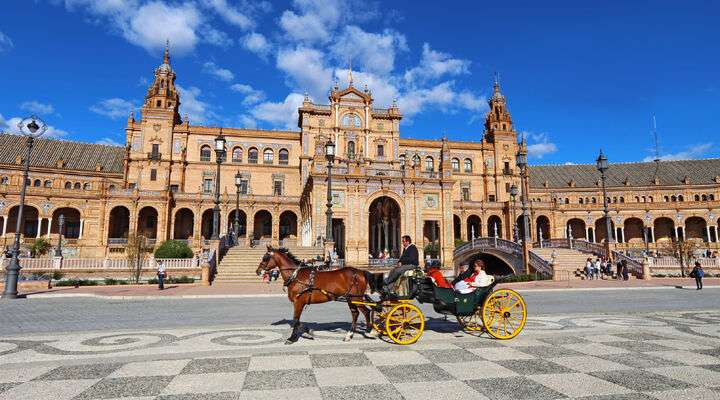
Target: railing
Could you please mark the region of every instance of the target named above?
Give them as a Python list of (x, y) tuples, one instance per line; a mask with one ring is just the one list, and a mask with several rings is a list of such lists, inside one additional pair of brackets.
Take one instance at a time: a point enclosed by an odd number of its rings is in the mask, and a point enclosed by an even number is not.
[(123, 245), (128, 243), (128, 239), (126, 238), (108, 238), (108, 244), (111, 245)]
[[(490, 248), (497, 249), (516, 257), (522, 258), (523, 254), (522, 245), (513, 241), (497, 238), (484, 237), (482, 238), (476, 238), (456, 248), (453, 254), (457, 255), (469, 250), (476, 249), (486, 249)], [(552, 276), (552, 269), (549, 262), (541, 257), (529, 251), (529, 263), (535, 270), (544, 275)]]
[(398, 259), (394, 258), (390, 258), (386, 259), (369, 259), (367, 264), (371, 267), (387, 267), (396, 265), (398, 263)]
[(588, 242), (582, 239), (549, 239), (547, 240), (543, 240), (542, 247), (555, 248), (565, 248), (574, 249), (581, 252), (588, 253), (597, 254), (602, 256), (606, 256), (606, 248), (601, 244)]
[[(125, 259), (85, 258), (66, 258), (56, 264), (54, 258), (21, 258), (19, 260), (22, 270), (34, 271), (49, 270), (54, 270), (56, 265), (60, 266), (59, 270), (85, 270), (89, 271), (126, 270), (130, 269), (129, 261)], [(163, 261), (166, 269), (193, 269), (199, 267), (199, 262), (197, 258), (181, 259), (159, 259), (150, 258), (141, 261), (141, 270), (156, 270), (158, 262)], [(5, 257), (0, 263), (3, 269), (6, 267), (10, 260)]]
[(627, 262), (628, 272), (634, 275), (639, 278), (643, 276), (643, 270), (642, 263), (621, 253), (616, 251), (612, 251), (613, 257), (616, 261), (621, 260)]
[[(648, 259), (652, 268), (680, 268), (680, 262), (677, 258), (673, 257), (655, 257), (657, 258), (650, 257)], [(720, 268), (720, 259), (716, 258), (697, 258), (692, 260), (692, 264), (696, 261), (700, 263), (703, 268)]]

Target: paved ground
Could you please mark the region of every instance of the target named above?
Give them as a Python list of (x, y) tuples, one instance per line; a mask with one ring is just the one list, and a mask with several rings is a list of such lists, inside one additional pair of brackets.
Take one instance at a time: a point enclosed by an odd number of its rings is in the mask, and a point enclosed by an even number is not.
[(0, 399), (344, 399), (545, 399), (568, 398), (609, 399), (720, 399), (720, 290), (641, 289), (620, 291), (616, 290), (524, 292), (531, 314), (523, 334), (505, 342), (458, 332), (456, 323), (428, 312), (428, 328), (418, 343), (403, 347), (357, 335), (350, 343), (341, 342), (348, 324), (346, 311), (337, 304), (316, 306), (309, 311), (307, 320), (315, 320), (316, 338), (285, 347), (283, 340), (290, 332), (284, 320), (289, 306), (283, 298), (125, 300), (77, 299), (32, 299), (0, 303)]

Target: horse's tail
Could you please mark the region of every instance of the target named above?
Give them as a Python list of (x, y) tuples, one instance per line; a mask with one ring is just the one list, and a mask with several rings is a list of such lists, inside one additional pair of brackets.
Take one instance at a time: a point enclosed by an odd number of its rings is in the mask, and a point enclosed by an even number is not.
[(368, 271), (363, 271), (365, 278), (366, 281), (369, 286), (370, 290), (370, 293), (378, 292), (378, 282), (376, 278), (376, 275)]

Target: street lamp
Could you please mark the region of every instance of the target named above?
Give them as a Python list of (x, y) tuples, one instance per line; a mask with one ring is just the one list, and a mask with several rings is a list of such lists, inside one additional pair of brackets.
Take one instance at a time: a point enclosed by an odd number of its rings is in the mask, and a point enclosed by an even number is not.
[(518, 194), (518, 189), (514, 182), (510, 188), (510, 193), (512, 204), (512, 213), (511, 211), (513, 222), (513, 238), (516, 243), (519, 238), (517, 221), (515, 212), (516, 206), (516, 198)]
[(234, 221), (234, 233), (236, 244), (239, 242), (239, 205), (240, 189), (242, 182), (242, 175), (238, 171), (235, 176), (236, 196), (236, 203)]
[(215, 192), (213, 215), (213, 230), (211, 240), (219, 240), (220, 232), (220, 168), (225, 156), (225, 148), (226, 140), (222, 133), (222, 129), (219, 134), (214, 140), (215, 144), (216, 161), (217, 167), (216, 173)]
[(528, 193), (527, 192), (527, 152), (524, 140), (523, 141), (516, 156), (516, 163), (520, 170), (521, 178), (521, 203), (523, 219), (523, 238), (522, 242), (523, 258), (523, 265), (525, 273), (529, 273), (529, 250), (528, 246), (529, 240), (529, 218), (527, 200)]
[(610, 262), (612, 262), (612, 256), (610, 242), (612, 240), (611, 223), (609, 215), (606, 181), (606, 177), (605, 173), (609, 167), (607, 159), (601, 149), (599, 155), (596, 161), (596, 168), (601, 174), (601, 179), (603, 195), (604, 216), (606, 228), (606, 235), (605, 248), (607, 257)]
[(652, 218), (650, 213), (648, 212), (647, 211), (644, 217), (644, 230), (645, 244), (645, 248), (646, 256), (649, 256), (649, 244), (650, 236), (649, 229), (649, 224)]
[(326, 228), (326, 242), (333, 242), (332, 223), (332, 176), (332, 166), (334, 161), (335, 153), (335, 144), (329, 139), (325, 145), (325, 150), (326, 158), (328, 162), (328, 174), (327, 191), (327, 195)]
[(61, 248), (63, 233), (65, 221), (65, 217), (64, 214), (60, 214), (59, 219), (58, 225), (59, 229), (58, 231), (59, 233), (59, 237), (56, 249), (55, 250), (55, 256), (57, 257), (61, 257), (62, 255), (62, 246)]
[(20, 196), (20, 203), (18, 209), (14, 242), (11, 252), (11, 259), (9, 264), (6, 268), (6, 272), (5, 287), (1, 298), (14, 299), (18, 297), (17, 286), (20, 268), (21, 269), (18, 258), (20, 246), (20, 239), (25, 197), (29, 172), (29, 165), (34, 139), (39, 137), (47, 131), (47, 126), (42, 120), (34, 116), (22, 120), (17, 125), (21, 132), (26, 138), (27, 151), (23, 166), (23, 177)]

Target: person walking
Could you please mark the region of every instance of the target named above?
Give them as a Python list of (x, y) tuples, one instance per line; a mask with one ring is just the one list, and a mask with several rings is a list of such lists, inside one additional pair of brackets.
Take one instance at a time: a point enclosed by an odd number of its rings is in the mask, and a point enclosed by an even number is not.
[(624, 260), (621, 261), (622, 269), (622, 278), (625, 282), (626, 281), (629, 279), (629, 271), (627, 266), (627, 262)]
[(690, 276), (695, 278), (696, 286), (696, 290), (702, 290), (703, 286), (702, 280), (704, 276), (704, 271), (699, 261), (695, 261), (694, 267), (690, 274)]
[(618, 258), (616, 265), (616, 270), (617, 278), (618, 280), (622, 280), (622, 274), (623, 268), (622, 260), (619, 260)]
[(587, 258), (585, 268), (585, 274), (587, 278), (588, 279), (592, 279), (592, 268), (593, 270), (592, 264), (593, 266), (591, 258)]
[(601, 265), (601, 263), (599, 256), (595, 261), (593, 271), (594, 275), (594, 279), (599, 279), (600, 275)]
[(164, 281), (166, 273), (165, 264), (164, 266), (164, 261), (161, 260), (157, 262), (157, 270), (158, 284), (159, 290), (164, 290)]

